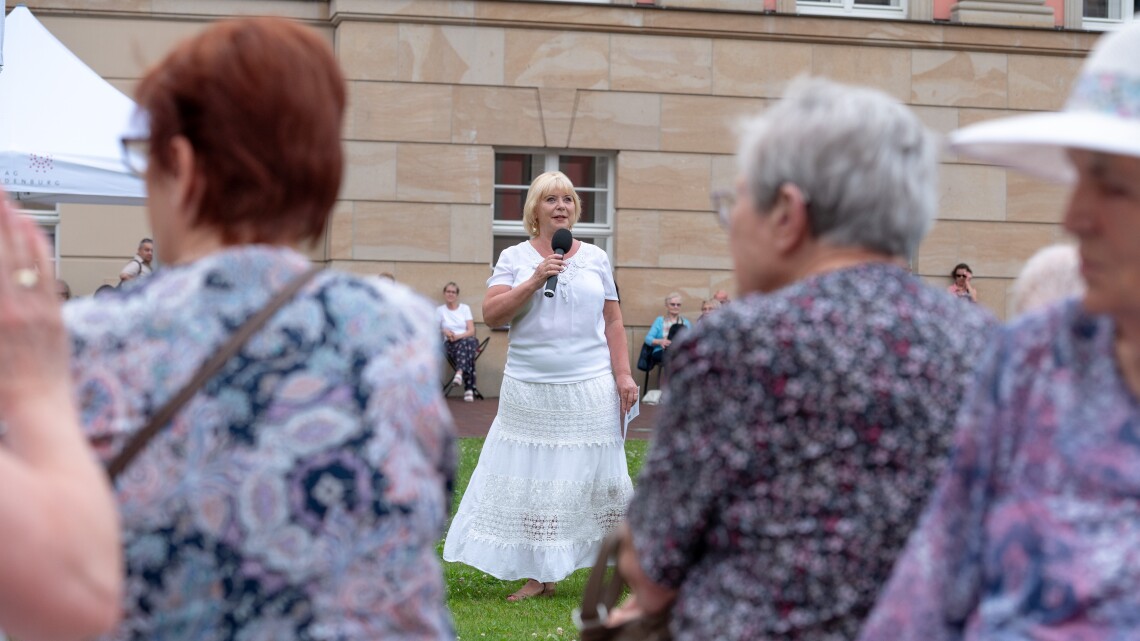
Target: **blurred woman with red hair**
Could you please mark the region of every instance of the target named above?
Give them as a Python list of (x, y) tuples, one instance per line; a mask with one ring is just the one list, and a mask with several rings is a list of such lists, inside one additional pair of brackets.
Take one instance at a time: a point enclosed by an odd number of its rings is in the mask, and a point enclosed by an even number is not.
[[(429, 305), (399, 285), (325, 271), (306, 282), (144, 447), (115, 483), (124, 527), (127, 597), (117, 639), (453, 639), (435, 547), (446, 518), (454, 469), (454, 436), (437, 384), (437, 338)], [(282, 19), (245, 19), (218, 23), (177, 47), (141, 80), (137, 96), (144, 133), (124, 140), (125, 159), (147, 179), (149, 220), (163, 254), (164, 270), (107, 298), (82, 301), (67, 310), (83, 422), (105, 457), (113, 457), (236, 331), (278, 293), (312, 271), (298, 246), (321, 237), (337, 194), (343, 165), (340, 137), (346, 86), (327, 41), (303, 26)]]

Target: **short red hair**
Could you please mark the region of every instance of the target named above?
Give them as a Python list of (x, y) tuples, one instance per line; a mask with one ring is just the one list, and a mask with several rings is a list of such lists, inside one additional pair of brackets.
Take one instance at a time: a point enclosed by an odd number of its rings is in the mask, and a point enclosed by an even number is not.
[(281, 18), (253, 18), (221, 21), (180, 44), (144, 76), (136, 91), (138, 105), (149, 121), (150, 168), (169, 171), (173, 168), (172, 138), (182, 135), (194, 149), (197, 175), (202, 185), (196, 224), (218, 228), (224, 243), (289, 243), (320, 238), (338, 193), (344, 164), (340, 137), (346, 99), (345, 81), (330, 46), (314, 30)]

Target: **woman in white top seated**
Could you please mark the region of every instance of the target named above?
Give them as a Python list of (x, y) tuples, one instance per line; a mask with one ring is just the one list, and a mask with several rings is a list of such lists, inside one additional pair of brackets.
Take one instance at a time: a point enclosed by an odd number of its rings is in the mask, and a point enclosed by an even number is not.
[(456, 365), (456, 369), (453, 381), (455, 385), (464, 384), (464, 401), (473, 403), (476, 380), (474, 363), (478, 344), (476, 338), (473, 317), (469, 305), (458, 302), (459, 288), (455, 282), (448, 282), (443, 289), (445, 304), (436, 307), (436, 314), (445, 343), (447, 354)]
[[(484, 321), (493, 327), (510, 323), (509, 346), (498, 408), (475, 470), (445, 540), (444, 559), (464, 562), (503, 580), (528, 579), (508, 600), (553, 595), (556, 583), (578, 568), (591, 566), (602, 538), (619, 523), (632, 492), (619, 419), (637, 398), (637, 388), (631, 376), (626, 339), (615, 285), (606, 252), (576, 239), (563, 258), (551, 250), (554, 231), (571, 228), (581, 215), (581, 203), (569, 178), (560, 172), (547, 172), (533, 179), (523, 208), (524, 224), (532, 238), (503, 251), (490, 278), (483, 305)], [(544, 283), (553, 275), (559, 276), (553, 298), (543, 297)]]

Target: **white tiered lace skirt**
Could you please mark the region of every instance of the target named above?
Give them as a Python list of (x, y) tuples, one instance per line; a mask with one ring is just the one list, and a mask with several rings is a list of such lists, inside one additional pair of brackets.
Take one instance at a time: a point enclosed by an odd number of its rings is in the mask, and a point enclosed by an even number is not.
[(578, 568), (593, 566), (601, 540), (619, 524), (632, 493), (619, 422), (620, 405), (613, 377), (608, 375), (575, 384), (536, 384), (503, 377), (498, 413), (491, 427), (478, 462), (447, 535), (443, 555), (445, 560), (462, 562), (503, 580), (530, 578), (545, 582), (559, 581)]

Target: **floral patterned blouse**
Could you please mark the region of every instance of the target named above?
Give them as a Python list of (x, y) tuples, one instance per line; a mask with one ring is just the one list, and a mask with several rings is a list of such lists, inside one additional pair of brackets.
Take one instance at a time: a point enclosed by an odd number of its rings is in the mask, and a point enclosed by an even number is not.
[[(438, 389), (438, 337), (430, 306), (404, 288), (329, 271), (320, 273), (262, 329), (146, 448), (115, 483), (123, 522), (127, 578), (123, 622), (110, 639), (155, 640), (454, 639), (435, 550), (448, 512), (455, 461), (453, 426)], [(83, 423), (106, 461), (191, 377), (203, 360), (223, 345), (235, 328), (309, 264), (303, 256), (288, 249), (254, 246), (225, 250), (184, 266), (168, 267), (105, 298), (81, 300), (67, 306), (64, 317), (73, 338), (74, 367)]]
[(1041, 313), (1025, 317), (1001, 333), (993, 354), (985, 362), (959, 419), (953, 457), (861, 638), (869, 640), (912, 641), (1061, 639), (1068, 641), (1122, 641), (1140, 638), (1140, 405), (1121, 377), (1114, 358), (1114, 324), (1108, 317), (1087, 315), (1075, 299)]
[(949, 445), (954, 414), (995, 321), (977, 306), (964, 306), (895, 266), (867, 264), (814, 276), (767, 295), (750, 295), (712, 314), (677, 345), (660, 420), (628, 514), (642, 566), (652, 581), (679, 591), (671, 626), (678, 640), (851, 640), (857, 633), (931, 491)]

